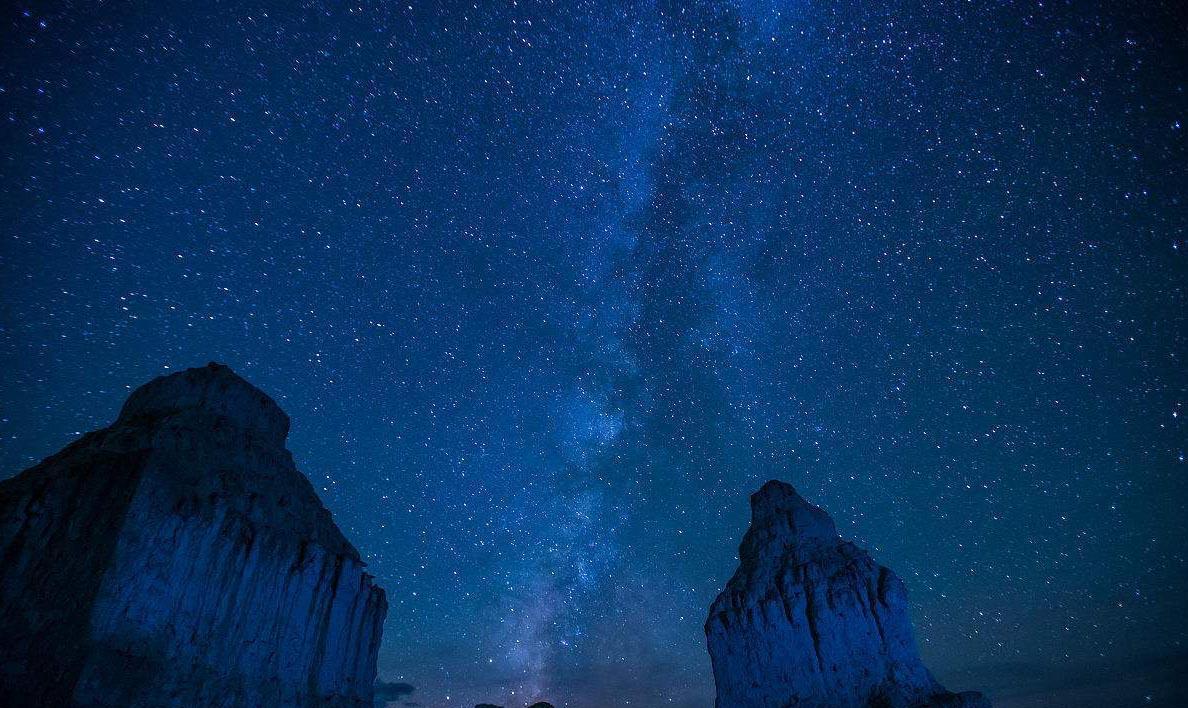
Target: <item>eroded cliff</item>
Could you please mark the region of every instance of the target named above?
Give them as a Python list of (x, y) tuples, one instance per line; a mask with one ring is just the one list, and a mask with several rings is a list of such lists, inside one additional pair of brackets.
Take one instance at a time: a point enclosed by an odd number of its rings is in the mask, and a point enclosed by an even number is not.
[(0, 487), (0, 704), (30, 706), (370, 706), (386, 600), (285, 448), (289, 419), (271, 399), (224, 366), (213, 364), (153, 380), (133, 393), (111, 427), (91, 433)]

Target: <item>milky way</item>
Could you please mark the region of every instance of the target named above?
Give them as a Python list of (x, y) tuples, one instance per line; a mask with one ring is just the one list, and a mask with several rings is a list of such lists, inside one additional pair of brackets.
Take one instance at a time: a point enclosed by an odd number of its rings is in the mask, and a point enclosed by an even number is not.
[(988, 691), (1000, 706), (1130, 704), (1172, 705), (1188, 647), (1188, 532), (1185, 139), (1188, 24), (1174, 3), (624, 2), (527, 2), (338, 4), (34, 3), (5, 10), (0, 76), (4, 147), (0, 180), (0, 475), (9, 476), (112, 418), (130, 388), (166, 371), (222, 360), (275, 397), (295, 421), (289, 447), (391, 598), (379, 676), (417, 687), (409, 699), (431, 707), (545, 699), (575, 707), (713, 705), (702, 627), (708, 605), (734, 569), (750, 492), (773, 476), (790, 481), (907, 582), (924, 657), (943, 683)]

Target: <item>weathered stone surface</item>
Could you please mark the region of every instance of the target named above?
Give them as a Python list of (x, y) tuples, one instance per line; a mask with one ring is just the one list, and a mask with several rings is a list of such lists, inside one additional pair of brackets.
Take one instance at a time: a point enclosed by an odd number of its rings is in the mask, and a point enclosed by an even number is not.
[(289, 419), (271, 399), (223, 366), (211, 365), (156, 379), (134, 392), (111, 427), (87, 434), (57, 454), (0, 485), (0, 706), (281, 706), (370, 707), (386, 600), (284, 447)]
[(860, 708), (989, 707), (989, 703), (978, 693), (952, 694), (939, 685), (920, 660), (910, 621), (905, 588), (894, 572), (874, 562), (864, 550), (840, 538), (829, 514), (804, 500), (789, 484), (771, 480), (751, 497), (752, 521), (740, 547), (740, 566), (712, 606), (705, 627), (717, 690), (717, 708)]

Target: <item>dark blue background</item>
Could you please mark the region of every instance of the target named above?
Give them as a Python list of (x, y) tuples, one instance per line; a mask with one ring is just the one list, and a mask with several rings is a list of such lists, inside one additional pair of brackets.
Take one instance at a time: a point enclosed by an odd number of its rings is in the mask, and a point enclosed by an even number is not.
[(950, 688), (985, 688), (1003, 705), (1175, 705), (1186, 652), (1186, 435), (1185, 22), (1182, 3), (540, 2), (413, 2), (378, 4), (28, 3), (6, 10), (0, 47), (3, 152), (0, 158), (0, 474), (8, 476), (112, 418), (129, 389), (163, 372), (222, 360), (274, 396), (295, 420), (289, 446), (391, 597), (380, 678), (416, 685), (410, 700), (433, 706), (549, 699), (561, 706), (711, 706), (713, 691), (701, 628), (707, 606), (733, 570), (749, 493), (770, 476), (789, 480), (908, 583), (925, 658)]

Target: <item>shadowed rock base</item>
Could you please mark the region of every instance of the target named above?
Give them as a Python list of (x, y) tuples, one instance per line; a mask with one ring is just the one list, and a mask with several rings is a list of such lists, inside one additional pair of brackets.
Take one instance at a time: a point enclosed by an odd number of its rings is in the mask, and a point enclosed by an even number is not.
[(91, 433), (0, 487), (0, 706), (302, 706), (371, 708), (377, 653), (387, 605), (383, 591), (374, 585), (357, 552), (342, 535), (285, 448), (289, 419), (271, 399), (223, 366), (211, 365), (154, 380), (132, 394), (112, 427)]
[(790, 485), (772, 480), (751, 497), (752, 521), (741, 545), (739, 568), (712, 605), (705, 627), (717, 691), (716, 708), (989, 708), (989, 702), (979, 693), (950, 693), (938, 684), (920, 660), (911, 627), (904, 585), (892, 571), (875, 563), (865, 551), (839, 537), (833, 520), (821, 509), (805, 501)]

